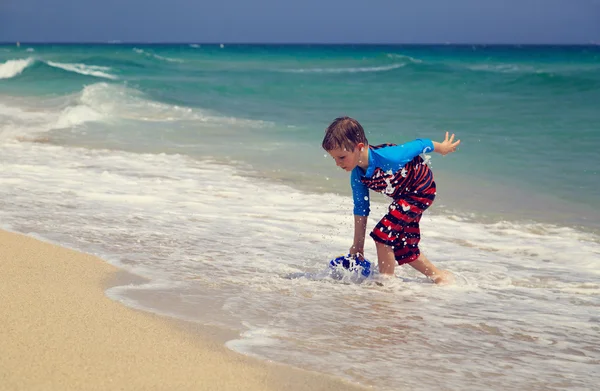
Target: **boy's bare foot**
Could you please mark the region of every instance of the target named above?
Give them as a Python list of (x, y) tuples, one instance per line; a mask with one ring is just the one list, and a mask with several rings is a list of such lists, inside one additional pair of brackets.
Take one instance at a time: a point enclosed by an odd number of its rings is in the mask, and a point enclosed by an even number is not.
[(449, 285), (454, 284), (456, 280), (455, 279), (454, 275), (450, 272), (445, 270), (439, 270), (439, 273), (431, 277), (434, 283), (440, 285)]

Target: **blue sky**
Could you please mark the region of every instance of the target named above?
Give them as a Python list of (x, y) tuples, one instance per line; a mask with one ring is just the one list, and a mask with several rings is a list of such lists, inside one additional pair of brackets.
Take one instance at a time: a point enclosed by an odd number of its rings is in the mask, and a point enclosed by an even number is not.
[(600, 43), (600, 0), (352, 0), (195, 0), (0, 0), (0, 41), (83, 42), (104, 42), (117, 40), (125, 42), (224, 42), (307, 43), (593, 43)]

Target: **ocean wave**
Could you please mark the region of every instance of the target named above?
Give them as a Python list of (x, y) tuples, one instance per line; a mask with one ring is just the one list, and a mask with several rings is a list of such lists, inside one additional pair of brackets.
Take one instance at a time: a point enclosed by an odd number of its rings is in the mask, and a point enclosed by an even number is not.
[(61, 63), (49, 61), (44, 62), (50, 66), (56, 68), (85, 75), (116, 80), (117, 77), (106, 72), (112, 71), (110, 67), (90, 65), (79, 63)]
[(160, 122), (193, 121), (205, 123), (215, 126), (225, 126), (238, 125), (252, 128), (270, 126), (267, 121), (252, 120), (234, 117), (227, 117), (199, 108), (180, 106), (154, 100), (142, 92), (133, 88), (103, 82), (86, 86), (80, 94), (78, 102), (88, 107), (106, 119), (122, 119), (149, 122)]
[(167, 122), (176, 120), (195, 119), (200, 120), (204, 118), (192, 109), (187, 107), (181, 107), (151, 100), (145, 97), (143, 93), (135, 89), (124, 86), (105, 83), (96, 83), (84, 87), (80, 94), (79, 102), (108, 118), (114, 118), (154, 122)]
[(589, 91), (596, 90), (600, 90), (600, 75), (596, 74), (578, 74), (547, 72), (540, 72), (525, 74), (521, 74), (506, 83), (508, 85), (515, 85), (524, 86), (522, 85), (534, 86), (538, 88), (546, 88), (562, 92), (560, 93)]
[(41, 64), (49, 67), (83, 75), (114, 80), (118, 79), (117, 77), (109, 73), (112, 69), (109, 67), (83, 64), (84, 63), (62, 63), (31, 58), (23, 59), (8, 60), (7, 62), (0, 64), (0, 79), (9, 79), (20, 75), (28, 68), (37, 64)]
[(433, 61), (427, 61), (412, 59), (400, 68), (405, 72), (411, 72), (411, 77), (434, 77), (453, 74), (463, 78), (472, 77), (468, 74), (481, 73), (487, 73), (491, 79), (486, 80), (495, 80), (505, 86), (531, 86), (554, 89), (561, 88), (565, 91), (588, 91), (600, 89), (600, 68), (595, 64), (579, 65), (562, 64), (534, 65), (523, 63), (480, 63)]
[(147, 68), (147, 65), (140, 61), (136, 58), (131, 59), (129, 58), (124, 58), (120, 56), (110, 56), (95, 55), (86, 57), (79, 60), (80, 63), (91, 64), (95, 64), (95, 66), (101, 66), (106, 68), (123, 70), (129, 68), (133, 68), (140, 69)]
[(6, 62), (0, 64), (0, 79), (9, 79), (14, 77), (20, 74), (28, 67), (34, 63), (34, 59), (30, 58), (26, 59), (9, 60)]
[(592, 74), (600, 72), (600, 67), (596, 64), (572, 66), (572, 65), (561, 64), (547, 65), (538, 65), (536, 66), (528, 64), (508, 63), (482, 63), (461, 66), (464, 68), (472, 71), (509, 74), (552, 74), (571, 75), (591, 73)]
[(383, 72), (401, 68), (407, 65), (407, 63), (394, 63), (394, 64), (378, 66), (366, 67), (359, 67), (337, 68), (307, 68), (291, 69), (281, 70), (282, 72), (291, 73), (328, 73), (332, 74), (345, 73), (358, 73), (379, 72)]
[(74, 127), (89, 122), (101, 121), (104, 118), (103, 115), (92, 108), (85, 105), (77, 105), (63, 109), (53, 127), (56, 129), (61, 129)]
[(72, 129), (91, 122), (133, 121), (148, 122), (165, 122), (188, 121), (206, 124), (212, 127), (223, 127), (240, 126), (246, 128), (261, 128), (272, 125), (269, 122), (224, 116), (198, 108), (179, 106), (153, 100), (140, 91), (126, 86), (101, 82), (85, 86), (80, 92), (57, 98), (47, 99), (41, 98), (16, 101), (12, 99), (8, 103), (0, 102), (0, 140), (35, 139), (42, 133), (60, 129)]
[(0, 103), (0, 142), (11, 140), (22, 140), (26, 141), (39, 139), (41, 135), (55, 129), (73, 128), (84, 124), (88, 122), (103, 120), (103, 115), (92, 108), (76, 101), (71, 105), (64, 107), (64, 104), (60, 102), (53, 102), (59, 106), (47, 106), (48, 102), (37, 100), (20, 106), (13, 104), (16, 102), (11, 102), (7, 104)]
[(423, 60), (406, 55), (395, 53), (387, 53), (386, 55), (388, 58), (398, 60), (398, 59), (407, 60), (410, 62), (417, 63), (421, 63), (424, 61)]
[(536, 65), (523, 63), (480, 63), (476, 64), (460, 63), (453, 64), (449, 63), (430, 64), (436, 66), (438, 72), (447, 71), (473, 73), (486, 73), (504, 87), (509, 86), (545, 88), (550, 89), (561, 89), (565, 92), (596, 90), (600, 88), (600, 68), (594, 64), (580, 64), (576, 65), (566, 64), (540, 64)]
[(555, 82), (562, 78), (566, 81), (569, 78), (577, 79), (582, 78), (588, 78), (592, 79), (592, 84), (596, 84), (599, 78), (600, 70), (597, 63), (583, 64), (566, 64), (562, 63), (550, 64), (533, 64), (514, 62), (470, 62), (432, 61), (426, 61), (406, 55), (391, 53), (385, 54), (389, 59), (400, 60), (406, 60), (405, 69), (417, 72), (437, 73), (441, 74), (446, 73), (453, 73), (470, 72), (494, 74), (500, 76), (529, 77), (537, 79), (551, 78)]
[(477, 71), (497, 73), (534, 73), (537, 71), (535, 67), (522, 64), (513, 64), (507, 63), (505, 64), (483, 64), (469, 65), (465, 66), (465, 68), (473, 71)]
[(170, 62), (183, 63), (184, 61), (180, 59), (172, 58), (163, 56), (153, 53), (144, 51), (143, 49), (135, 48), (133, 48), (133, 51), (138, 54), (144, 55), (148, 57), (154, 58), (160, 60)]
[[(394, 53), (384, 53), (388, 60), (383, 60), (381, 65), (377, 64), (368, 66), (348, 67), (320, 67), (308, 68), (286, 69), (278, 70), (287, 73), (341, 74), (348, 73), (368, 73), (387, 72), (401, 69), (419, 71), (441, 70), (440, 65), (445, 69), (449, 69), (443, 64), (438, 64), (424, 61), (424, 60), (406, 55)], [(391, 59), (395, 62), (390, 63)]]

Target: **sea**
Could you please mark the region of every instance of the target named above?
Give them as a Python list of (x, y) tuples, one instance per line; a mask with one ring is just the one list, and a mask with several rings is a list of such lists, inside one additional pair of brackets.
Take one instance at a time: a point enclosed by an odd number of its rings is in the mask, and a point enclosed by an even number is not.
[[(596, 390), (600, 374), (600, 46), (403, 45), (69, 44), (1, 44), (0, 49), (0, 227), (98, 256), (143, 280), (109, 288), (105, 295), (133, 308), (231, 331), (227, 348), (258, 358), (335, 376), (377, 390)], [(334, 118), (347, 115), (360, 121), (371, 144), (404, 143), (419, 137), (442, 141), (447, 130), (462, 141), (456, 154), (430, 156), (438, 188), (437, 199), (421, 220), (421, 249), (434, 264), (455, 274), (457, 282), (451, 286), (437, 287), (409, 266), (397, 267), (395, 278), (382, 284), (377, 275), (359, 282), (350, 273), (334, 279), (328, 268), (329, 260), (349, 251), (353, 236), (352, 202), (348, 176), (321, 147), (324, 130)], [(373, 194), (369, 231), (387, 210), (387, 199)], [(368, 236), (364, 256), (376, 263), (375, 246)]]

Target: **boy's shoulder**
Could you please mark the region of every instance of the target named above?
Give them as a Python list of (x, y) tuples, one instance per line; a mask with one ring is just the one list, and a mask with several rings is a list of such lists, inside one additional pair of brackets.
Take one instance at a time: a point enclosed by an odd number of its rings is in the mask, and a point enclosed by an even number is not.
[(369, 158), (369, 168), (367, 171), (367, 176), (373, 175), (374, 171), (379, 168), (386, 172), (390, 170), (394, 172), (403, 168), (408, 163), (423, 153), (427, 153), (427, 146), (420, 142), (408, 142), (410, 143), (400, 144), (388, 143), (370, 146), (372, 153)]
[(373, 145), (369, 145), (369, 149), (370, 148), (373, 150), (375, 150), (387, 147), (392, 147), (397, 146), (397, 144), (391, 143), (383, 143), (385, 144)]

